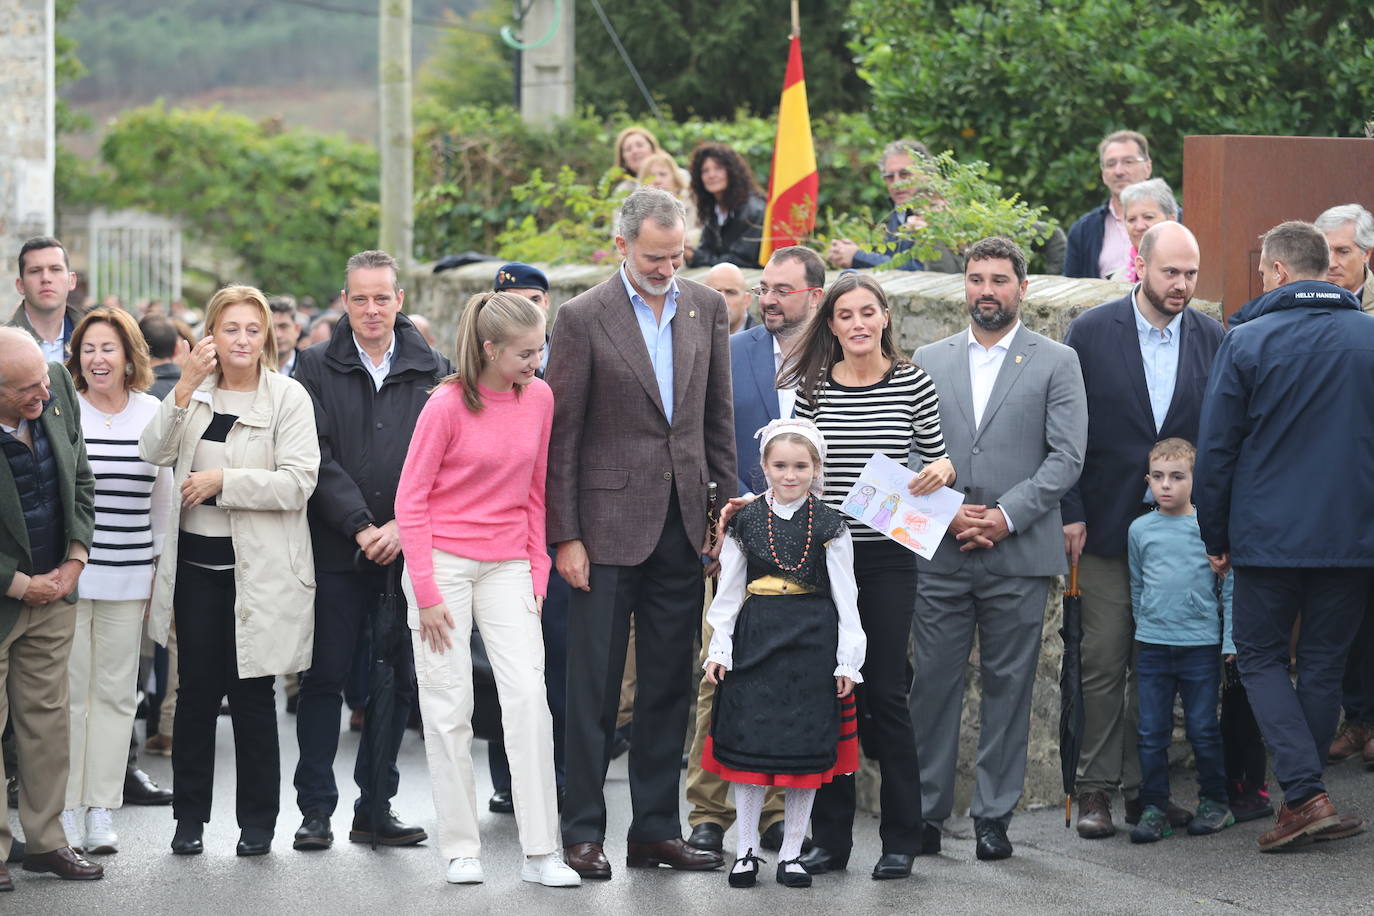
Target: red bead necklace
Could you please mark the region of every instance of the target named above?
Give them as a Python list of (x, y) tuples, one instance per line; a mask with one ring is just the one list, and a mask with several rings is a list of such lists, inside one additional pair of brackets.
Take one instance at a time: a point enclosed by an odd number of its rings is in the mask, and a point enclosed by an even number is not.
[(796, 572), (803, 566), (809, 554), (813, 538), (814, 506), (814, 497), (810, 495), (806, 496), (807, 516), (806, 540), (804, 548), (798, 561), (795, 566), (788, 566), (782, 563), (777, 554), (774, 540), (773, 525), (773, 499), (771, 491), (768, 497), (769, 510), (767, 524), (767, 532), (769, 552), (771, 558), (777, 567), (785, 572)]

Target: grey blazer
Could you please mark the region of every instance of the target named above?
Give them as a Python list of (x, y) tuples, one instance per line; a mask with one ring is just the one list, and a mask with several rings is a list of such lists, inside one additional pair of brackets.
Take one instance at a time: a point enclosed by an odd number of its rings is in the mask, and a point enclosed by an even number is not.
[[(975, 429), (966, 330), (917, 350), (916, 360), (933, 379), (940, 394), (940, 419), (946, 447), (958, 475), (954, 487), (965, 494), (965, 503), (1003, 506), (1016, 531), (985, 554), (986, 569), (997, 575), (1020, 577), (1050, 576), (1067, 572), (1059, 500), (1078, 479), (1084, 460), (1088, 422), (1085, 391), (1076, 351), (1023, 327), (1015, 332), (989, 398), (980, 426)], [(961, 543), (948, 533), (931, 561), (918, 559), (920, 572), (949, 573), (959, 570), (972, 554), (960, 552)]]
[(695, 546), (704, 543), (707, 527), (707, 482), (716, 481), (720, 503), (736, 494), (737, 484), (727, 309), (719, 292), (680, 277), (676, 314), (673, 320), (673, 423), (668, 422), (646, 346), (618, 271), (613, 277), (562, 305), (557, 312), (545, 378), (556, 397), (548, 463), (547, 538), (551, 544), (581, 538), (593, 564), (632, 566), (646, 561), (658, 542), (667, 517), (669, 494), (675, 490), (687, 536)]

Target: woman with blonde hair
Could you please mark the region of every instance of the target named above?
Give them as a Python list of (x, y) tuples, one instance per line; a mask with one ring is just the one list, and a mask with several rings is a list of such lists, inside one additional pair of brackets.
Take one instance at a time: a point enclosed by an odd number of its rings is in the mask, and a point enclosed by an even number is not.
[(638, 184), (637, 179), (648, 156), (662, 150), (658, 140), (653, 133), (646, 128), (636, 125), (630, 125), (620, 131), (614, 140), (612, 170), (617, 170), (624, 175), (612, 190), (615, 196), (631, 191)]
[(138, 458), (138, 439), (159, 408), (158, 400), (145, 393), (153, 379), (147, 343), (131, 315), (122, 309), (101, 306), (89, 311), (72, 332), (68, 368), (78, 393), (83, 435), (96, 484), (94, 537), (89, 558), (80, 578), (74, 638), (69, 663), (69, 772), (62, 822), (70, 845), (96, 855), (118, 851), (111, 810), (122, 807), (127, 748), (136, 710), (136, 684), (145, 605), (150, 595), (155, 565), (159, 556), (172, 497), (170, 472)]
[(302, 385), (278, 373), (270, 310), (263, 293), (249, 286), (229, 286), (216, 293), (206, 308), (205, 336), (186, 358), (180, 379), (142, 435), (139, 454), (147, 461), (172, 468), (180, 499), (174, 503), (152, 597), (150, 632), (163, 645), (174, 616), (177, 633), (179, 688), (172, 759), (175, 786), (173, 854), (201, 854), (203, 826), (210, 818), (214, 774), (216, 726), (221, 700), (228, 695), (235, 739), (237, 774), (236, 811), (241, 833), (236, 854), (249, 857), (269, 852), (279, 806), (280, 758), (273, 686), (274, 676), (309, 669), (312, 651), (315, 574), (305, 506), (316, 485), (320, 456), (312, 403)]
[(480, 630), (495, 675), (510, 766), (515, 817), (525, 857), (520, 878), (548, 886), (577, 886), (581, 878), (561, 859), (551, 717), (544, 684), (544, 645), (540, 617), (551, 565), (545, 542), (545, 475), (553, 409), (552, 390), (537, 376), (544, 347), (544, 313), (529, 300), (508, 292), (481, 293), (468, 301), (456, 336), (457, 370), (435, 389), (419, 415), (397, 491), (396, 514), (406, 565), (403, 586), (408, 602), (420, 702), (442, 854), (448, 861), (446, 880), (451, 883), (483, 882), (471, 756), (473, 689), (469, 641), (474, 621)]

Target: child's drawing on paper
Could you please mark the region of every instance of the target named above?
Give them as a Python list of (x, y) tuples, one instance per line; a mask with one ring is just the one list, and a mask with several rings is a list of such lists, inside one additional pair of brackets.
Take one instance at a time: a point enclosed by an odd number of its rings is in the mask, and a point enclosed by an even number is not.
[(872, 498), (876, 493), (876, 488), (870, 485), (863, 485), (851, 494), (849, 499), (843, 507), (843, 511), (855, 517), (861, 517), (868, 508)]
[(887, 496), (882, 502), (878, 510), (869, 522), (872, 527), (880, 531), (884, 531), (890, 523), (897, 509), (900, 499), (899, 495), (894, 493)]

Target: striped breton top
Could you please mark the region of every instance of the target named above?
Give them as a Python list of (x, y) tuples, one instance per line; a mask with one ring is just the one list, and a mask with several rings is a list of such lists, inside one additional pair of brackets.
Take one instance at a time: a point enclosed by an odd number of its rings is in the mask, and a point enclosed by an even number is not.
[(170, 468), (160, 468), (139, 458), (138, 439), (159, 408), (158, 400), (142, 392), (130, 392), (128, 403), (122, 412), (109, 417), (79, 394), (83, 435), (95, 481), (94, 505), (95, 515), (93, 542), (87, 565), (78, 581), (81, 598), (101, 600), (136, 600), (150, 598), (154, 557), (160, 555), (170, 511), (173, 485)]
[[(947, 456), (939, 419), (939, 400), (933, 381), (922, 368), (909, 364), (898, 367), (879, 383), (858, 387), (847, 386), (828, 379), (821, 385), (815, 408), (799, 395), (796, 405), (796, 416), (816, 422), (828, 446), (824, 472), (823, 501), (840, 511), (845, 495), (856, 482), (865, 463), (878, 451), (901, 463), (908, 464), (912, 451), (919, 455), (923, 465)], [(886, 539), (884, 534), (845, 514), (855, 542), (874, 542)]]

